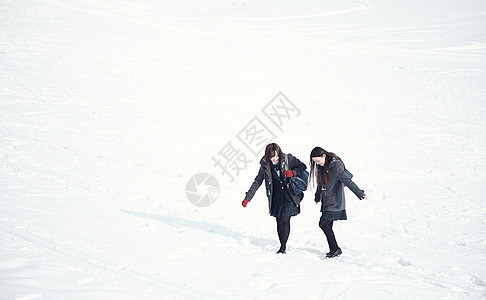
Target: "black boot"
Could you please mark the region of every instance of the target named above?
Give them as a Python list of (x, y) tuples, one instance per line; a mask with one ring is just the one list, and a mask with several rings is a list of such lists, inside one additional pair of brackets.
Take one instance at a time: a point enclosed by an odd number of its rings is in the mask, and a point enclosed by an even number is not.
[(336, 249), (338, 250), (332, 251), (326, 254), (327, 259), (328, 258), (331, 258), (336, 257), (342, 254), (342, 252), (341, 248)]

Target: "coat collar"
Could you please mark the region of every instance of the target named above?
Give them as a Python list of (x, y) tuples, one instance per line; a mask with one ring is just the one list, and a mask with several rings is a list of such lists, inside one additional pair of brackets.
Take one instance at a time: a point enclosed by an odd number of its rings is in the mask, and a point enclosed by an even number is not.
[(336, 167), (336, 166), (340, 161), (338, 159), (334, 158), (332, 158), (329, 164), (329, 169)]

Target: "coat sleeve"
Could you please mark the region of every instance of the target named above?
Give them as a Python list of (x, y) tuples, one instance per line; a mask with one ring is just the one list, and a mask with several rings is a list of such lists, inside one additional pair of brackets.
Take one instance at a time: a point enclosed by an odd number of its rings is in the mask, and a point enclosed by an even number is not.
[(316, 202), (320, 202), (321, 200), (320, 193), (321, 195), (321, 187), (322, 189), (321, 185), (318, 184), (316, 188), (315, 197), (314, 201)]
[(258, 189), (261, 185), (264, 179), (264, 170), (262, 166), (261, 165), (259, 171), (245, 197), (246, 200), (251, 201), (251, 200)]
[(339, 161), (336, 166), (337, 176), (338, 174), (338, 180), (340, 181), (346, 186), (360, 199), (364, 196), (365, 196), (365, 192), (358, 187), (352, 180), (353, 179), (349, 178), (344, 169), (344, 167), (343, 163)]
[(291, 154), (290, 153), (288, 154), (289, 158), (289, 168), (295, 176), (299, 176), (300, 175), (306, 170), (307, 166), (303, 163), (297, 158)]

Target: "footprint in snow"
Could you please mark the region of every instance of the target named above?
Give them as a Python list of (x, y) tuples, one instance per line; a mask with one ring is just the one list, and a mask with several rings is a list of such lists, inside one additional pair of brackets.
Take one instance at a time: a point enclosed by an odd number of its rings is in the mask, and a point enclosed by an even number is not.
[(405, 267), (410, 266), (412, 265), (411, 261), (406, 259), (402, 257), (398, 259), (397, 262), (399, 264)]
[(486, 282), (480, 278), (476, 276), (473, 275), (472, 278), (472, 282), (477, 285), (479, 286), (486, 287)]

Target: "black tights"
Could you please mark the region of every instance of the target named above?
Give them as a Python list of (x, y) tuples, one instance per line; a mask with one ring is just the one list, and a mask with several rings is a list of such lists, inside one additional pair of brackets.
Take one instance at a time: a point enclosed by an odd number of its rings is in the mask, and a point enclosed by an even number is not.
[(286, 249), (286, 244), (289, 236), (290, 230), (290, 216), (287, 217), (277, 218), (276, 217), (277, 225), (277, 231), (281, 246), (280, 247), (279, 251), (285, 251)]
[(334, 233), (332, 229), (333, 223), (333, 221), (325, 220), (326, 219), (321, 219), (319, 223), (319, 227), (323, 230), (326, 236), (329, 246), (331, 252), (335, 251), (339, 248), (336, 241)]

